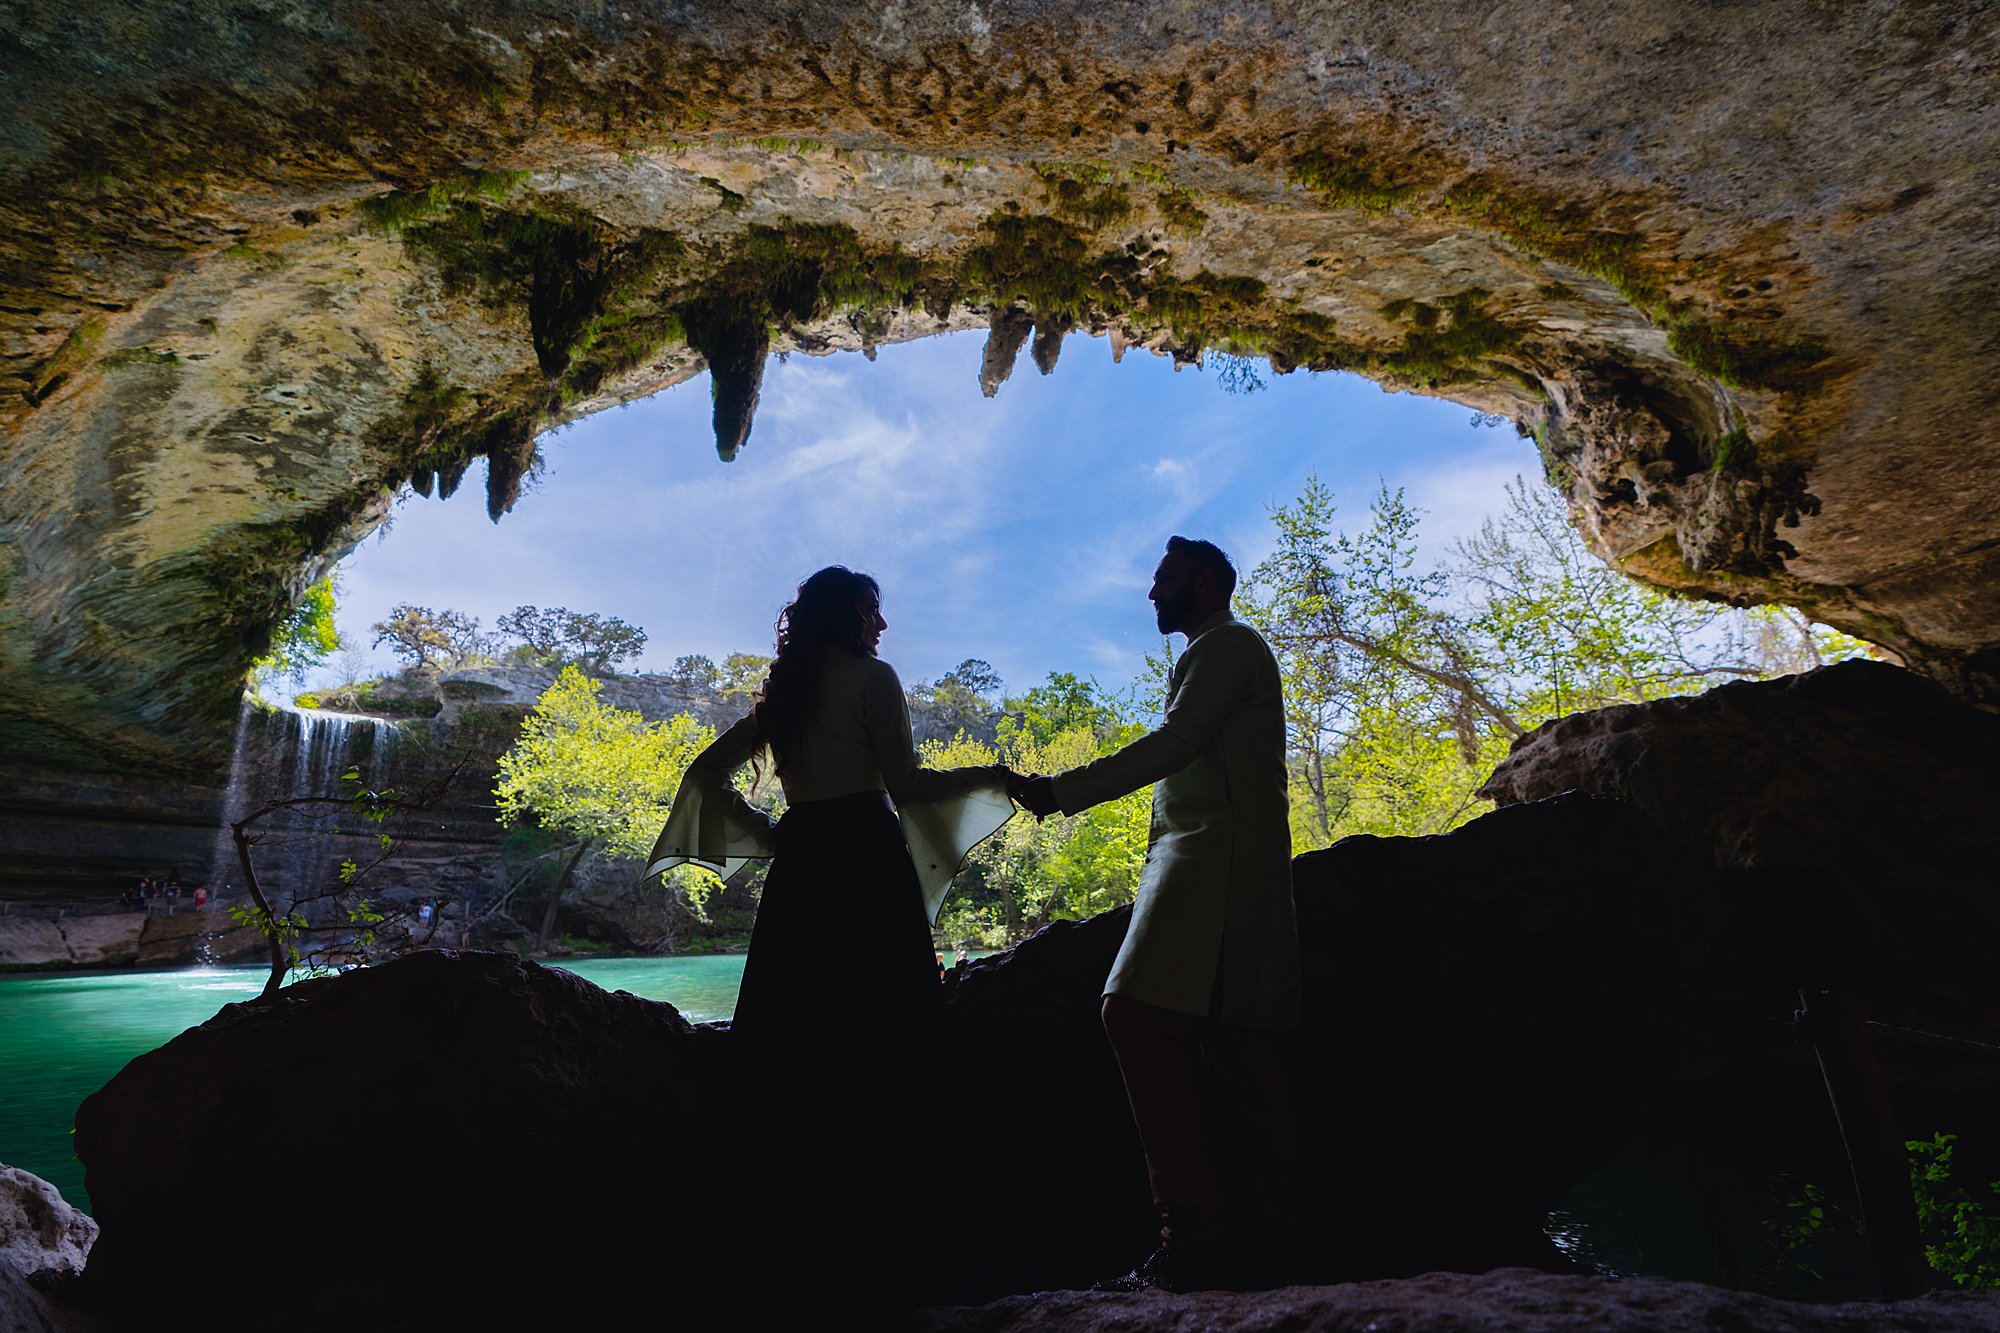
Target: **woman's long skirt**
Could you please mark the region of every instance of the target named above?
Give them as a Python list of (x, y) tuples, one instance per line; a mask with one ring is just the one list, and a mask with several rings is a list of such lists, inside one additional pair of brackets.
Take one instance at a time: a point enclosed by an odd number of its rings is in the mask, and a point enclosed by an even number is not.
[(752, 1249), (782, 1251), (790, 1269), (827, 1278), (906, 1281), (925, 1244), (925, 1149), (937, 1127), (938, 1099), (926, 1086), (924, 1061), (941, 1013), (939, 976), (918, 882), (897, 821), (879, 792), (791, 806), (778, 825), (776, 853), (765, 882), (732, 1029), (745, 1077), (736, 1092), (748, 1099), (740, 1122), (753, 1131), (760, 1183), (744, 1180), (745, 1237), (763, 1237)]
[(867, 793), (791, 806), (778, 822), (775, 855), (765, 881), (733, 1023), (738, 1036), (767, 1048), (829, 1054), (842, 1047), (859, 1056), (915, 1054), (894, 1049), (925, 1039), (937, 1018), (940, 987), (935, 955), (916, 876), (899, 824), (881, 793)]

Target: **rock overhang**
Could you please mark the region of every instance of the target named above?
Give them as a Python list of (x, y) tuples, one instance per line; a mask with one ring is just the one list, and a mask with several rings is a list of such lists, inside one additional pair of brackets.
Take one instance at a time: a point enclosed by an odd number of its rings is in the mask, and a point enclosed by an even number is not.
[(484, 456), (495, 513), (511, 503), (540, 429), (713, 369), (724, 453), (748, 435), (763, 351), (859, 348), (954, 327), (992, 327), (984, 379), (995, 388), (1023, 344), (1049, 370), (1068, 331), (1094, 331), (1178, 357), (1252, 354), (1279, 370), (1345, 368), (1510, 415), (1529, 432), (1598, 551), (1652, 582), (1730, 601), (1792, 600), (1976, 694), (2000, 625), (2000, 442), (1980, 353), (2000, 248), (1979, 202), (1996, 182), (1989, 21), (1918, 5), (1810, 16), (1783, 5), (1643, 16), (1610, 6), (1394, 6), (818, 5), (703, 12), (496, 3), (472, 9), (346, 4), (49, 9), (15, 19), (0, 147), (6, 460), (0, 467), (0, 646), (16, 684), (4, 724), (10, 746), (183, 762), (212, 746), (244, 668), (302, 586), (381, 519), (397, 487), (450, 490)]

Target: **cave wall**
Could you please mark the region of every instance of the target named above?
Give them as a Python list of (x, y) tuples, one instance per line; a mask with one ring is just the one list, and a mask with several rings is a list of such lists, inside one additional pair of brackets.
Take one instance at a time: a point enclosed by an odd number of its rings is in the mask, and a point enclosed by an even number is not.
[[(980, 324), (994, 329), (979, 375), (995, 391), (1022, 349), (1046, 372), (1075, 330), (1189, 361), (1222, 352), (1268, 357), (1274, 370), (1343, 368), (1514, 416), (1600, 554), (1654, 583), (1743, 603), (1781, 597), (1882, 644), (1971, 697), (1993, 697), (2000, 630), (2000, 433), (1985, 370), (2000, 243), (1986, 207), (1996, 180), (1992, 15), (1944, 3), (1635, 9), (1607, 4), (1386, 5), (828, 4), (686, 8), (280, 1), (15, 7), (0, 34), (0, 746), (70, 765), (211, 771), (227, 739), (243, 669), (304, 586), (383, 519), (397, 490), (451, 491), (483, 457), (495, 517), (513, 504), (543, 428), (714, 370), (721, 454), (747, 447), (764, 351), (833, 352)], [(706, 440), (660, 442), (710, 467)]]

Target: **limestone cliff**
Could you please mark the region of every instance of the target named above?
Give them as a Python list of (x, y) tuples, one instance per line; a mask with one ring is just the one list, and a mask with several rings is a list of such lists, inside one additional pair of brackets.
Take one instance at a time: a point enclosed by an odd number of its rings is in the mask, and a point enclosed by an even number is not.
[[(950, 3), (583, 7), (539, 3), (124, 3), (16, 6), (0, 37), (0, 655), (0, 742), (11, 752), (182, 770), (217, 758), (244, 666), (305, 584), (381, 520), (398, 488), (451, 491), (482, 456), (494, 515), (514, 503), (539, 430), (712, 369), (721, 453), (748, 446), (764, 351), (858, 349), (951, 327), (993, 326), (983, 380), (996, 389), (1031, 332), (1044, 371), (1076, 329), (1188, 359), (1219, 351), (1268, 357), (1275, 370), (1345, 368), (1512, 415), (1531, 433), (1596, 549), (1646, 579), (1736, 601), (1782, 597), (1889, 647), (1975, 697), (2000, 691), (2000, 426), (1986, 369), (2000, 247), (1988, 205), (2000, 170), (1992, 15), (1952, 5), (1637, 7), (1615, 5)], [(662, 441), (693, 467), (716, 465), (694, 441)]]

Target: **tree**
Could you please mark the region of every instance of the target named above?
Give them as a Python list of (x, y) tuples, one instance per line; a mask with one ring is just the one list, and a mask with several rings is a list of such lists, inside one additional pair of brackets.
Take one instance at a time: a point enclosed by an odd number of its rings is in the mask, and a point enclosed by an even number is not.
[[(1041, 821), (1017, 818), (974, 850), (949, 910), (939, 918), (948, 938), (1008, 943), (1058, 917), (1089, 915), (1133, 900), (1150, 833), (1151, 787), (1072, 815)], [(959, 732), (951, 739), (926, 742), (919, 748), (926, 766), (944, 768), (1003, 762), (1022, 772), (1056, 772), (1089, 762), (1127, 742), (1140, 728), (1120, 724), (1090, 687), (1070, 676), (1053, 678), (1044, 699), (1067, 699), (1082, 719), (1081, 724), (1042, 735), (1009, 717), (996, 746)]]
[(948, 740), (962, 732), (983, 739), (992, 738), (998, 711), (987, 697), (997, 692), (1002, 682), (989, 663), (979, 659), (966, 659), (935, 684), (919, 681), (907, 690), (914, 721), (921, 739)]
[(1332, 838), (1326, 777), (1327, 755), (1336, 738), (1333, 726), (1344, 698), (1341, 688), (1344, 675), (1338, 630), (1345, 615), (1344, 586), (1338, 570), (1343, 552), (1332, 527), (1336, 507), (1332, 491), (1313, 474), (1292, 506), (1273, 506), (1269, 516), (1279, 535), (1277, 549), (1253, 570), (1238, 595), (1246, 618), (1262, 630), (1280, 664), (1288, 750), (1293, 759), (1295, 780), (1303, 786), (1309, 805), (1308, 845), (1323, 846)]
[(1617, 573), (1588, 552), (1553, 491), (1515, 479), (1505, 508), (1438, 569), (1420, 572), (1415, 564), (1418, 517), (1399, 491), (1379, 490), (1366, 528), (1354, 538), (1333, 530), (1333, 493), (1312, 477), (1294, 503), (1272, 509), (1279, 545), (1245, 582), (1244, 614), (1264, 631), (1279, 659), (1296, 787), (1294, 845), (1315, 847), (1351, 832), (1410, 834), (1442, 832), (1479, 812), (1474, 791), (1513, 740), (1553, 716), (1619, 702), (1637, 702), (1853, 655), (1865, 647), (1780, 607), (1744, 612), (1679, 599)]
[(534, 947), (538, 952), (545, 948), (559, 905), (582, 858), (595, 848), (614, 856), (640, 856), (650, 850), (688, 765), (713, 738), (713, 732), (685, 714), (650, 724), (638, 713), (605, 705), (600, 698), (601, 684), (570, 663), (537, 701), (512, 747), (499, 759), (495, 793), (503, 825), (528, 817), (575, 849), (563, 868), (543, 916)]
[(738, 652), (729, 654), (724, 660), (719, 672), (719, 681), (722, 694), (727, 698), (747, 705), (760, 687), (772, 660), (767, 656)]
[(719, 684), (719, 672), (714, 662), (704, 655), (685, 655), (676, 659), (668, 675), (669, 680), (679, 689), (690, 695), (707, 695), (716, 692)]
[(329, 574), (308, 587), (299, 604), (274, 632), (270, 652), (252, 662), (254, 671), (264, 679), (288, 679), (296, 684), (302, 681), (308, 671), (322, 663), (341, 643), (334, 623), (336, 590), (333, 575)]
[[(437, 803), (461, 769), (462, 762), (421, 794), (368, 787), (358, 767), (343, 772), (339, 792), (309, 792), (264, 802), (229, 825), (249, 903), (230, 906), (231, 918), (264, 934), (269, 948), (270, 968), (260, 998), (274, 996), (292, 970), (314, 976), (378, 961), (430, 943), (449, 897), (432, 899), (434, 911), (424, 920), (410, 905), (378, 904), (356, 894), (365, 876), (391, 856), (395, 842), (384, 826), (401, 812), (428, 810)], [(254, 851), (267, 836), (257, 826), (274, 814), (300, 815), (345, 809), (365, 826), (373, 826), (379, 854), (365, 866), (344, 858), (330, 879), (288, 885), (282, 904), (275, 904), (256, 873)]]
[(1049, 743), (1058, 733), (1080, 729), (1095, 731), (1116, 725), (1116, 713), (1110, 702), (1102, 698), (1096, 680), (1084, 680), (1069, 672), (1050, 672), (1044, 684), (1033, 687), (1023, 696), (1005, 700), (1001, 706), (1005, 715), (999, 725), (999, 735), (1003, 746), (1013, 735), (1039, 743)]
[(470, 665), (490, 655), (490, 641), (481, 634), (478, 619), (450, 608), (441, 612), (410, 604), (400, 604), (391, 609), (388, 618), (373, 625), (375, 647), (388, 643), (392, 652), (410, 668), (428, 671), (451, 670)]
[(648, 638), (644, 631), (615, 617), (575, 612), (561, 606), (543, 610), (528, 604), (502, 616), (496, 624), (500, 633), (519, 639), (540, 663), (559, 668), (573, 664), (594, 675), (607, 675), (617, 662), (640, 655)]

